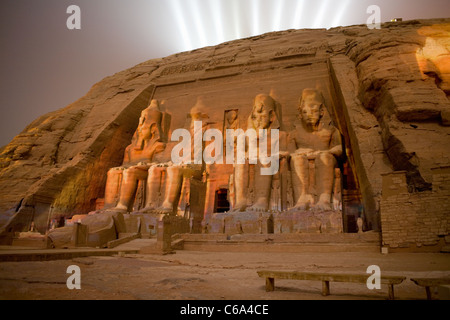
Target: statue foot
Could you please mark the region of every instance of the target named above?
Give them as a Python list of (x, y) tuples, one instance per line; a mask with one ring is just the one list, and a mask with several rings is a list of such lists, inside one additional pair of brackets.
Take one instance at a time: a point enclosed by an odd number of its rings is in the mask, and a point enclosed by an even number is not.
[(238, 204), (231, 210), (229, 211), (232, 213), (245, 212), (247, 208), (247, 205), (245, 204)]
[(258, 204), (258, 203), (252, 206), (247, 209), (248, 211), (259, 212), (267, 212), (268, 210), (267, 205), (265, 204)]
[(337, 211), (342, 210), (342, 205), (339, 201), (335, 200), (333, 202), (333, 207), (334, 211)]
[(140, 210), (140, 212), (145, 213), (151, 213), (157, 210), (156, 209), (154, 206), (146, 206), (146, 207)]
[(156, 213), (161, 214), (173, 214), (173, 207), (166, 206), (162, 206), (155, 210)]
[(128, 212), (128, 208), (125, 206), (119, 204), (119, 205), (116, 206), (116, 207), (105, 210), (108, 212), (108, 211), (111, 212), (120, 212), (124, 213)]
[(320, 201), (314, 206), (314, 210), (319, 211), (332, 211), (332, 208), (330, 202), (324, 201)]
[(318, 203), (314, 206), (314, 210), (319, 211), (332, 211), (331, 202), (331, 197), (329, 194), (323, 193), (319, 198), (319, 199)]
[(310, 207), (311, 203), (313, 203), (313, 199), (312, 195), (302, 195), (295, 206), (294, 205), (294, 209), (299, 210), (303, 210), (301, 211), (308, 210)]
[(303, 211), (307, 210), (309, 207), (309, 203), (298, 202), (294, 207), (293, 209)]

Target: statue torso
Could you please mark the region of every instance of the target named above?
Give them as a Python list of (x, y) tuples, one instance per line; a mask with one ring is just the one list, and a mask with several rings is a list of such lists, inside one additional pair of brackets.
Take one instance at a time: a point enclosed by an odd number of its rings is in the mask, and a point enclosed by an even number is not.
[(295, 144), (296, 149), (303, 149), (324, 150), (328, 150), (334, 146), (331, 145), (332, 137), (336, 130), (335, 128), (331, 126), (325, 129), (321, 123), (317, 131), (309, 131), (300, 123), (290, 134), (290, 138)]

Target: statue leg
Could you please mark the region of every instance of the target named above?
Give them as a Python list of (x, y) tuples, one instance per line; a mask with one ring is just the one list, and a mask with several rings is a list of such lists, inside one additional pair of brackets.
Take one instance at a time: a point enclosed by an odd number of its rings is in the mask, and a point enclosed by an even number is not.
[(141, 212), (148, 212), (152, 211), (156, 209), (158, 204), (158, 197), (160, 193), (161, 189), (161, 173), (165, 168), (160, 167), (154, 164), (148, 171), (147, 187), (146, 194), (145, 208)]
[(130, 167), (124, 171), (122, 181), (122, 186), (121, 186), (119, 202), (115, 209), (121, 211), (130, 211), (134, 202), (138, 184), (138, 180), (146, 180), (148, 175), (148, 168), (144, 169), (135, 167)]
[(280, 160), (280, 188), (281, 206), (281, 210), (283, 211), (287, 209), (287, 205), (288, 185), (288, 173), (289, 175), (288, 166), (288, 161), (285, 157)]
[(167, 179), (165, 195), (165, 199), (161, 207), (157, 209), (159, 213), (166, 214), (174, 214), (175, 207), (178, 203), (180, 196), (182, 186), (183, 178), (183, 168), (179, 166), (172, 166), (167, 168)]
[(337, 162), (334, 156), (330, 153), (325, 152), (322, 153), (316, 158), (315, 163), (317, 190), (319, 196), (319, 200), (315, 207), (319, 210), (328, 211), (332, 211), (331, 204), (331, 195), (333, 190), (335, 169)]
[(335, 211), (340, 210), (342, 210), (342, 199), (341, 182), (342, 184), (341, 177), (341, 173), (339, 168), (335, 168), (335, 179), (333, 191), (333, 208)]
[(236, 206), (236, 202), (235, 204), (236, 199), (235, 194), (235, 187), (234, 174), (231, 174), (229, 178), (229, 188), (228, 199), (230, 206), (231, 210), (233, 210)]
[(234, 182), (235, 204), (232, 210), (237, 212), (241, 211), (242, 212), (246, 210), (247, 206), (247, 201), (248, 175), (248, 164), (236, 164), (234, 168)]
[(294, 207), (295, 209), (304, 210), (308, 208), (310, 204), (314, 202), (314, 198), (309, 192), (309, 161), (306, 155), (297, 155), (292, 155), (291, 161), (292, 179), (292, 183), (294, 191), (295, 200), (297, 201)]
[[(262, 164), (258, 162), (255, 166), (255, 186), (254, 190), (255, 194), (255, 203), (248, 209), (254, 211), (268, 211), (269, 207), (270, 197), (272, 185), (272, 181), (273, 177), (272, 175), (261, 175), (261, 168), (263, 168)], [(264, 166), (265, 168), (269, 166)]]
[(120, 186), (124, 169), (125, 168), (113, 168), (108, 171), (107, 176), (107, 180), (105, 190), (105, 209), (112, 208), (116, 206), (119, 195)]

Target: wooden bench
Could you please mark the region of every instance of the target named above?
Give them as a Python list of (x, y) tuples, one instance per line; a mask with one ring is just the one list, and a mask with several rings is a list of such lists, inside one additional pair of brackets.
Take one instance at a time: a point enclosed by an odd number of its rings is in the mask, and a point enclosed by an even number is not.
[(431, 287), (436, 287), (442, 285), (450, 285), (450, 278), (411, 278), (410, 280), (419, 286), (425, 287), (427, 298), (428, 300), (432, 300)]
[[(372, 275), (368, 274), (355, 274), (333, 273), (323, 273), (301, 272), (273, 271), (262, 270), (257, 272), (260, 278), (266, 278), (266, 292), (274, 291), (275, 287), (275, 279), (303, 280), (318, 281), (322, 281), (322, 295), (326, 296), (330, 295), (330, 282), (341, 282), (362, 283), (366, 284), (368, 279)], [(402, 283), (407, 277), (393, 276), (381, 276), (381, 284), (387, 284), (389, 288), (389, 299), (394, 300), (394, 286)]]

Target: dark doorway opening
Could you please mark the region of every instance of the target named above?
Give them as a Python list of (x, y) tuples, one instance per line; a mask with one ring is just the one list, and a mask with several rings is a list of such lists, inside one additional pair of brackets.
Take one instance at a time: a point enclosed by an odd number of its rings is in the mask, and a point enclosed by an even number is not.
[(355, 175), (350, 165), (346, 162), (343, 167), (343, 190), (342, 194), (343, 200), (343, 215), (344, 233), (357, 233), (358, 231), (357, 220), (362, 216), (363, 212), (362, 197), (356, 180)]
[(230, 204), (228, 200), (228, 189), (226, 189), (222, 188), (222, 189), (217, 190), (215, 194), (215, 199), (214, 212), (217, 213), (221, 213), (226, 212), (230, 210)]

